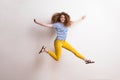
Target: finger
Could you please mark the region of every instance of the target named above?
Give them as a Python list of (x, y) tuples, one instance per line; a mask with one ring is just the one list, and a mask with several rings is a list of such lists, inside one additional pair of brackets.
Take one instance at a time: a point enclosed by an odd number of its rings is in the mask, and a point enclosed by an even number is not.
[(86, 16), (83, 16), (82, 19), (85, 19)]
[(34, 21), (36, 21), (35, 18)]

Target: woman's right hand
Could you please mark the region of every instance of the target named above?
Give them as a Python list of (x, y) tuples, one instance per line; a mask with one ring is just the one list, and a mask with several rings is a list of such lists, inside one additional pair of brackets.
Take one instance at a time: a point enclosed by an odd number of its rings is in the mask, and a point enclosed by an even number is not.
[(36, 19), (34, 19), (34, 22), (37, 23)]
[(34, 21), (34, 22), (39, 25), (46, 27), (52, 27), (52, 24), (48, 24), (41, 22), (37, 22), (35, 18)]

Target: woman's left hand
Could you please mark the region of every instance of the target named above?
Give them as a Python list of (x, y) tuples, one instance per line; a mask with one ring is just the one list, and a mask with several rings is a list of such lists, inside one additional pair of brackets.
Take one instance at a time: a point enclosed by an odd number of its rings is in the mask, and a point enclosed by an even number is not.
[(87, 16), (82, 16), (81, 20), (82, 19), (83, 21), (86, 17)]

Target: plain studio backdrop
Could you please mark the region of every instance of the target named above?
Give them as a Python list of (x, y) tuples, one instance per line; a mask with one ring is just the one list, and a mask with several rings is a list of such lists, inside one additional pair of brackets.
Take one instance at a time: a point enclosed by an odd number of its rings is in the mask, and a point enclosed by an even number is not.
[[(120, 4), (119, 0), (1, 0), (0, 5), (0, 80), (120, 80), (120, 43)], [(51, 58), (48, 54), (44, 53), (39, 55), (38, 53), (43, 44), (50, 50), (54, 51), (53, 43), (56, 36), (55, 31), (52, 29), (45, 28), (34, 23), (33, 20), (34, 18), (38, 21), (49, 23), (51, 19), (51, 16), (56, 12), (66, 12), (70, 15), (72, 20), (76, 20), (80, 18), (84, 15), (86, 15), (86, 17), (82, 22), (71, 27), (69, 29), (67, 40), (72, 46), (87, 58), (95, 61), (95, 64), (86, 64), (80, 59), (75, 56), (70, 52), (62, 48), (62, 52), (61, 56), (60, 61), (56, 61)]]

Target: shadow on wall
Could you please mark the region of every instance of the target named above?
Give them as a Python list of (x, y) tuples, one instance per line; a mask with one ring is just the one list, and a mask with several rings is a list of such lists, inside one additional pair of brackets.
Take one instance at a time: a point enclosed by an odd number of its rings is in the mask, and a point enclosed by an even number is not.
[(44, 70), (48, 69), (49, 72), (49, 69), (47, 67), (49, 66), (50, 68), (50, 66), (54, 68), (52, 69), (54, 69), (56, 62), (57, 61), (53, 61), (55, 60), (48, 58), (50, 57), (49, 55), (44, 53), (38, 54), (38, 53), (40, 50), (42, 46), (43, 45), (44, 45), (49, 49), (53, 50), (54, 52), (54, 47), (53, 49), (54, 44), (54, 40), (56, 36), (54, 29), (50, 28), (47, 28), (46, 28), (35, 24), (31, 25), (29, 29), (29, 34), (28, 32), (30, 42), (29, 42), (31, 46), (30, 48), (34, 50), (30, 50), (31, 55), (30, 53), (29, 57), (32, 59), (29, 61), (30, 62), (26, 64), (26, 69), (23, 69), (26, 71), (22, 71), (25, 73), (21, 74), (24, 76), (24, 79), (32, 80), (36, 78), (36, 76), (41, 76), (41, 79), (43, 75), (44, 76), (46, 72)]
[(37, 42), (38, 42), (38, 44), (46, 45), (46, 46), (50, 44), (55, 38), (55, 34), (56, 36), (54, 29), (52, 28), (48, 28), (41, 26), (35, 24), (35, 25), (32, 26), (30, 32), (31, 37)]

